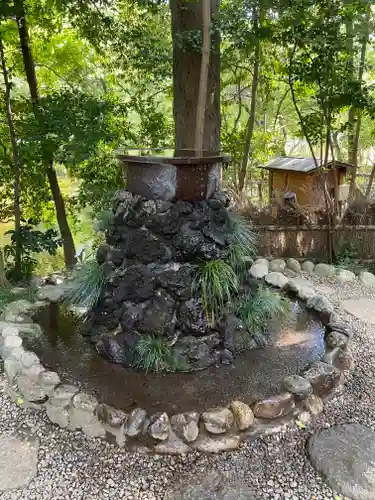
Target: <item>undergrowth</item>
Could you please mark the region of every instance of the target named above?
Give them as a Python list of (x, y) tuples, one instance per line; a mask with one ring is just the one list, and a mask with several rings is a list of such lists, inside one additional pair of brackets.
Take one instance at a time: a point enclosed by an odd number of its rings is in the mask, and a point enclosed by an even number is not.
[(63, 302), (74, 305), (78, 305), (92, 309), (98, 301), (104, 284), (105, 276), (103, 265), (98, 264), (96, 260), (87, 260), (75, 268), (71, 276), (70, 282), (71, 286), (70, 290), (64, 296)]
[(159, 338), (152, 334), (148, 334), (141, 337), (138, 341), (135, 347), (135, 360), (134, 365), (138, 368), (146, 372), (152, 371), (156, 372), (160, 372), (165, 370), (171, 366), (172, 358), (171, 348), (165, 339)]
[(222, 260), (212, 260), (197, 266), (192, 286), (193, 292), (202, 296), (202, 306), (207, 319), (214, 326), (224, 306), (227, 302), (231, 302), (238, 291), (239, 285), (239, 280), (233, 268), (226, 262)]
[(239, 306), (237, 311), (239, 316), (245, 324), (246, 328), (250, 335), (258, 333), (266, 329), (268, 323), (272, 320), (283, 317), (289, 313), (291, 309), (291, 303), (289, 299), (269, 290), (266, 288), (260, 287), (255, 295), (247, 297)]

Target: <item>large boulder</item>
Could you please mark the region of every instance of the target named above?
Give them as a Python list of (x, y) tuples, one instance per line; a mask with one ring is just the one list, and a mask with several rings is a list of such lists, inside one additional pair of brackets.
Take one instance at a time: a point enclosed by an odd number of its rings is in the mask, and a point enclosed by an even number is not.
[(286, 267), (286, 263), (285, 260), (281, 259), (275, 259), (269, 262), (269, 271), (272, 272), (282, 272), (284, 271)]
[(293, 271), (297, 273), (301, 272), (301, 266), (300, 262), (295, 259), (291, 258), (287, 259), (287, 267)]
[(329, 300), (325, 297), (321, 295), (315, 295), (307, 300), (307, 307), (321, 313), (328, 314), (328, 315), (332, 313), (333, 311), (333, 306)]
[(141, 408), (136, 408), (131, 411), (127, 419), (125, 432), (127, 436), (132, 437), (138, 436), (142, 431), (147, 418), (147, 414), (145, 410)]
[(308, 274), (312, 274), (314, 270), (315, 266), (313, 262), (309, 261), (304, 261), (301, 266), (302, 270)]
[(170, 423), (168, 415), (164, 411), (164, 413), (160, 412), (151, 416), (149, 425), (148, 430), (149, 435), (154, 439), (160, 441), (164, 441), (169, 438), (170, 430)]
[(171, 417), (171, 425), (173, 430), (178, 437), (190, 443), (196, 440), (199, 434), (199, 429), (198, 425), (199, 419), (199, 414), (196, 412), (188, 412), (176, 415)]
[(270, 272), (265, 278), (266, 283), (274, 287), (282, 289), (288, 284), (288, 278), (287, 278), (280, 272)]
[(336, 425), (329, 428), (319, 430), (310, 437), (308, 444), (308, 455), (313, 466), (334, 490), (348, 498), (359, 500), (374, 500), (375, 484), (374, 459), (375, 455), (375, 431), (359, 423), (350, 423), (341, 425)]
[(306, 379), (298, 375), (292, 375), (284, 378), (284, 388), (289, 392), (293, 394), (296, 398), (301, 399), (305, 399), (310, 396), (313, 392), (313, 388), (310, 382)]
[(331, 265), (323, 263), (320, 263), (315, 266), (314, 271), (319, 277), (324, 278), (330, 278), (334, 276), (335, 274), (335, 267)]
[(365, 271), (360, 273), (359, 278), (362, 284), (368, 287), (375, 287), (375, 275), (369, 272)]
[(202, 419), (204, 423), (205, 427), (207, 431), (213, 434), (222, 434), (228, 431), (233, 425), (234, 419), (232, 412), (227, 408), (222, 408), (218, 407), (218, 408), (211, 409), (206, 411), (202, 414)]
[(355, 277), (355, 274), (352, 272), (348, 270), (343, 269), (339, 269), (336, 275), (336, 279), (341, 283), (344, 283), (354, 281)]
[(285, 416), (289, 414), (295, 409), (295, 405), (292, 393), (282, 393), (282, 394), (271, 396), (255, 404), (253, 410), (255, 417), (268, 420), (273, 419), (279, 418)]
[(268, 265), (267, 265), (263, 263), (254, 263), (251, 267), (249, 272), (250, 276), (256, 279), (263, 279), (268, 273)]
[(250, 407), (246, 404), (240, 401), (234, 401), (230, 406), (234, 419), (234, 423), (237, 428), (242, 431), (248, 429), (254, 422), (254, 414)]
[(309, 380), (313, 388), (315, 394), (322, 396), (329, 394), (331, 392), (339, 385), (340, 381), (341, 374), (340, 370), (329, 364), (319, 361), (311, 366), (305, 373), (304, 371), (304, 377)]

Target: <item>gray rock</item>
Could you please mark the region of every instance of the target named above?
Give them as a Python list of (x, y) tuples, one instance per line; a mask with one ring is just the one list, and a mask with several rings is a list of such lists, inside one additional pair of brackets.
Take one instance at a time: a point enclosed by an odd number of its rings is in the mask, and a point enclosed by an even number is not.
[(255, 417), (268, 420), (274, 419), (285, 416), (291, 413), (295, 409), (295, 405), (292, 393), (282, 393), (265, 399), (255, 404), (253, 410)]
[(340, 381), (341, 374), (339, 370), (333, 366), (324, 362), (318, 361), (311, 366), (309, 370), (304, 373), (304, 377), (309, 380), (313, 387), (314, 393), (320, 396), (323, 396), (328, 394), (332, 391), (339, 385)]
[(61, 428), (65, 428), (68, 427), (69, 423), (69, 414), (68, 409), (61, 407), (52, 406), (48, 401), (46, 404), (46, 409), (47, 415), (51, 422), (56, 424), (60, 426)]
[(320, 397), (313, 394), (306, 399), (302, 403), (303, 408), (309, 412), (314, 416), (318, 416), (323, 411), (324, 407), (322, 399)]
[[(198, 438), (191, 446), (199, 451), (207, 453), (219, 453), (227, 451), (231, 451), (236, 449), (240, 446), (241, 439), (239, 435), (234, 435), (228, 434), (220, 436), (209, 436), (204, 434), (200, 434)], [(236, 499), (239, 497), (235, 497)]]
[(20, 361), (10, 358), (6, 358), (4, 361), (4, 370), (7, 377), (8, 382), (11, 384), (15, 383), (15, 380), (17, 376), (21, 371)]
[(102, 424), (101, 424), (97, 418), (93, 417), (94, 418), (90, 418), (89, 422), (82, 426), (82, 431), (90, 438), (104, 438), (106, 434), (106, 432)]
[(286, 263), (285, 260), (281, 259), (275, 259), (269, 262), (269, 271), (272, 272), (280, 272), (284, 271), (286, 267)]
[(320, 263), (315, 266), (314, 271), (319, 277), (323, 278), (327, 277), (328, 278), (333, 277), (335, 274), (335, 270), (334, 266), (328, 264), (322, 263)]
[(78, 392), (80, 393), (75, 394), (72, 400), (72, 404), (74, 408), (82, 410), (87, 412), (94, 413), (98, 404), (98, 403), (97, 399), (93, 396), (82, 392)]
[(297, 273), (300, 273), (301, 271), (301, 266), (300, 262), (295, 259), (291, 258), (289, 258), (286, 263), (288, 268)]
[(269, 265), (269, 260), (265, 258), (261, 257), (258, 257), (253, 263), (253, 264), (257, 264), (266, 266), (268, 269)]
[(295, 278), (291, 278), (288, 280), (288, 284), (287, 286), (288, 290), (297, 294), (304, 288), (311, 288), (312, 286), (311, 282), (308, 280), (304, 278), (298, 277), (293, 277)]
[(16, 377), (16, 383), (18, 387), (19, 391), (26, 400), (30, 402), (38, 404), (44, 404), (47, 400), (47, 396), (45, 392), (40, 385), (37, 379), (24, 375), (20, 375)]
[(285, 287), (286, 286), (288, 282), (288, 278), (287, 278), (280, 272), (270, 272), (265, 278), (266, 283), (273, 286), (281, 289)]
[(39, 374), (39, 381), (40, 385), (49, 397), (50, 396), (52, 395), (56, 386), (60, 384), (60, 379), (59, 375), (55, 372), (49, 371), (44, 371)]
[(0, 437), (0, 491), (4, 491), (16, 489), (20, 490), (28, 485), (37, 473), (37, 466), (39, 445), (39, 441), (35, 438), (29, 439), (22, 439), (6, 434), (1, 434)]
[(325, 353), (324, 360), (325, 363), (335, 366), (335, 362), (340, 352), (340, 349), (337, 347)]
[(138, 436), (142, 432), (143, 426), (147, 418), (147, 414), (145, 410), (140, 408), (135, 408), (137, 409), (132, 410), (129, 415), (127, 420), (125, 432), (127, 436), (132, 437)]
[(359, 279), (363, 285), (370, 287), (374, 287), (375, 285), (375, 275), (369, 272), (365, 271), (359, 274)]
[(319, 430), (308, 441), (308, 454), (313, 467), (320, 473), (334, 490), (347, 497), (357, 500), (373, 500), (375, 489), (375, 472), (374, 467), (375, 445), (375, 431), (358, 423), (350, 423)]
[(160, 443), (154, 446), (154, 452), (158, 454), (179, 455), (187, 453), (191, 451), (191, 447), (181, 440), (174, 432), (170, 432), (168, 438)]
[(182, 414), (178, 414), (171, 417), (171, 425), (173, 430), (179, 438), (181, 438), (190, 443), (196, 440), (199, 434), (199, 429), (198, 425), (199, 419), (199, 414), (196, 412), (187, 412)]
[(59, 302), (64, 296), (66, 294), (72, 289), (72, 285), (67, 283), (63, 283), (56, 285), (46, 285), (42, 287), (38, 290), (37, 296), (38, 300), (47, 300), (51, 302)]
[(209, 409), (202, 414), (202, 419), (204, 423), (205, 427), (207, 431), (213, 434), (221, 434), (226, 432), (232, 427), (234, 420), (232, 412), (227, 408), (223, 408), (219, 407), (217, 408)]
[(326, 338), (326, 345), (331, 349), (338, 347), (342, 349), (345, 349), (349, 341), (349, 339), (345, 334), (335, 331), (331, 331)]
[(307, 273), (310, 274), (312, 274), (314, 271), (315, 266), (313, 262), (309, 261), (304, 261), (301, 266), (302, 270)]
[(336, 348), (338, 349), (338, 353), (335, 360), (334, 365), (337, 368), (342, 371), (350, 371), (354, 369), (355, 365), (355, 363), (353, 355), (350, 349), (348, 348), (344, 350), (342, 349)]
[(1, 337), (3, 338), (11, 336), (19, 336), (20, 331), (17, 325), (18, 324), (14, 324), (6, 323), (5, 322), (2, 324), (8, 325), (13, 325), (11, 326), (5, 326), (1, 331)]
[(254, 416), (253, 412), (250, 407), (246, 404), (240, 401), (233, 401), (230, 406), (234, 419), (234, 423), (237, 428), (242, 431), (248, 429), (254, 422)]
[(151, 416), (150, 420), (150, 424), (148, 428), (148, 432), (151, 437), (157, 440), (161, 441), (165, 441), (169, 437), (170, 431), (170, 422), (167, 413), (161, 413), (161, 412)]
[(127, 421), (128, 415), (124, 411), (117, 409), (105, 404), (99, 404), (96, 409), (96, 414), (99, 420), (99, 421), (112, 427), (120, 427)]
[[(354, 298), (345, 300), (340, 303), (340, 308), (351, 314), (366, 323), (373, 325), (375, 325), (375, 300), (365, 297), (361, 297), (359, 298)], [(341, 331), (336, 328), (334, 329), (337, 331)], [(347, 330), (352, 333), (348, 328)]]
[(39, 359), (37, 355), (31, 352), (25, 351), (22, 356), (20, 362), (21, 360), (21, 365), (25, 368), (29, 368), (33, 366), (34, 365), (39, 365)]
[(224, 349), (220, 351), (220, 363), (224, 365), (229, 365), (233, 363), (234, 359), (232, 352), (227, 349)]
[(329, 300), (325, 297), (321, 295), (315, 295), (315, 296), (308, 299), (306, 304), (308, 308), (314, 309), (316, 311), (323, 313), (329, 314), (333, 312), (333, 306)]
[(66, 384), (63, 384), (56, 387), (52, 394), (50, 398), (50, 403), (52, 406), (61, 407), (63, 408), (69, 406), (72, 402), (74, 395), (78, 393), (79, 389), (75, 386)]
[(108, 360), (112, 363), (119, 364), (127, 365), (127, 358), (126, 353), (124, 348), (116, 339), (109, 335), (105, 335), (100, 339), (99, 339), (95, 346), (97, 352)]
[(327, 332), (333, 332), (333, 331), (341, 333), (344, 335), (346, 335), (348, 339), (351, 339), (353, 335), (352, 329), (351, 329), (350, 325), (347, 324), (339, 321), (334, 320), (336, 319), (331, 319), (326, 326)]
[(302, 400), (310, 396), (313, 392), (313, 388), (310, 382), (306, 379), (298, 375), (292, 375), (284, 378), (284, 387), (287, 391), (291, 393), (297, 398)]
[(355, 278), (355, 274), (352, 272), (348, 270), (343, 269), (339, 269), (336, 275), (336, 278), (339, 282), (344, 283), (354, 281)]
[(223, 339), (224, 347), (228, 349), (232, 352), (236, 352), (241, 349), (243, 343), (244, 337), (247, 334), (246, 329), (242, 321), (238, 317), (233, 314), (230, 314), (225, 316), (218, 326), (220, 332)]
[(264, 264), (260, 263), (254, 263), (251, 267), (249, 273), (251, 277), (258, 279), (263, 279), (268, 273), (268, 266)]

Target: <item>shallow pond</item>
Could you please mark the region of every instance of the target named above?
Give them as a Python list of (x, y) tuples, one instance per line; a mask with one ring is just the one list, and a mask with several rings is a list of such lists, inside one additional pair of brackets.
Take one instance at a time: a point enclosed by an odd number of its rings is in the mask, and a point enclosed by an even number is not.
[(285, 376), (303, 371), (312, 361), (320, 359), (324, 352), (324, 329), (320, 321), (296, 301), (290, 314), (284, 321), (273, 324), (270, 329), (270, 345), (264, 348), (247, 351), (236, 357), (233, 365), (225, 366), (213, 366), (200, 372), (188, 373), (148, 374), (132, 371), (121, 366), (110, 363), (100, 356), (78, 331), (78, 326), (71, 316), (60, 314), (57, 308), (50, 308), (42, 311), (37, 319), (44, 330), (45, 336), (42, 342), (29, 347), (37, 353), (46, 367), (58, 372), (63, 382), (76, 382), (86, 391), (96, 395), (99, 401), (128, 411), (137, 406), (144, 408), (151, 413), (161, 411), (173, 413), (192, 410), (202, 410), (238, 399), (250, 403), (282, 390), (282, 381)]

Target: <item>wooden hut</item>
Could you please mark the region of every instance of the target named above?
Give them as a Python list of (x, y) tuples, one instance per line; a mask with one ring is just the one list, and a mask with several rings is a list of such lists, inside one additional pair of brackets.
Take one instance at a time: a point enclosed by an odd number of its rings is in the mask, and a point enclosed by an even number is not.
[(352, 169), (351, 165), (343, 162), (335, 161), (335, 170), (333, 167), (333, 161), (328, 162), (327, 169), (322, 169), (316, 166), (313, 158), (291, 157), (279, 157), (260, 167), (269, 170), (269, 194), (270, 202), (272, 202), (275, 192), (281, 193), (287, 199), (294, 197), (299, 205), (312, 205), (323, 208), (325, 207), (324, 188), (324, 179), (327, 178), (327, 185), (330, 195), (334, 198), (335, 188), (335, 178), (337, 175), (337, 195), (338, 201), (343, 203), (347, 200), (349, 192), (349, 185), (345, 183), (347, 173)]

